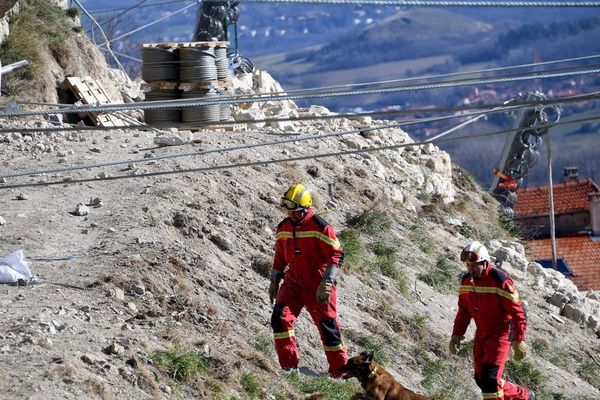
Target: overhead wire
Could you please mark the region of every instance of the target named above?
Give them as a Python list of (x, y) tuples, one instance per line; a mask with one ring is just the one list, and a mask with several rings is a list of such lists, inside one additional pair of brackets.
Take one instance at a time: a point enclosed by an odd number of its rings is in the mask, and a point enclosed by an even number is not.
[[(130, 164), (185, 157), (203, 155), (217, 152), (222, 153), (231, 151), (277, 145), (295, 142), (323, 139), (333, 137), (339, 137), (351, 134), (365, 132), (370, 130), (387, 129), (384, 127), (377, 127), (373, 128), (363, 127), (358, 129), (347, 131), (337, 132), (329, 134), (296, 136), (292, 139), (281, 140), (234, 147), (213, 149), (191, 152), (171, 154), (149, 158), (123, 160), (64, 167), (33, 171), (24, 171), (4, 174), (0, 174), (0, 178), (7, 178), (31, 175), (39, 175), (103, 167)], [(386, 127), (392, 128), (431, 122), (437, 122), (462, 117), (473, 117), (477, 118), (486, 115), (508, 111), (513, 111), (525, 108), (531, 108), (532, 104), (537, 106), (541, 105), (539, 101), (530, 104), (522, 103), (504, 104), (497, 106), (490, 110), (486, 110), (464, 114), (416, 119), (389, 124)], [(556, 102), (545, 103), (544, 106), (555, 106), (566, 103), (564, 101)], [(442, 134), (427, 140), (432, 141), (442, 136)], [(450, 133), (454, 128), (444, 134)]]
[[(511, 75), (506, 78), (495, 77), (480, 79), (469, 79), (428, 83), (417, 85), (407, 85), (385, 88), (365, 89), (329, 92), (323, 93), (306, 93), (299, 95), (283, 95), (261, 94), (244, 97), (233, 96), (225, 99), (206, 100), (200, 99), (184, 99), (155, 102), (108, 104), (93, 106), (83, 106), (60, 109), (62, 113), (99, 112), (110, 112), (132, 110), (142, 110), (187, 108), (207, 105), (226, 104), (236, 104), (252, 102), (262, 103), (271, 101), (294, 100), (302, 100), (355, 95), (367, 95), (389, 93), (399, 93), (408, 91), (453, 88), (476, 85), (504, 83), (528, 80), (534, 80), (584, 75), (600, 73), (600, 68), (580, 71), (571, 71), (555, 73), (545, 73), (535, 72), (526, 75), (522, 74), (517, 76)], [(49, 110), (36, 110), (34, 111), (6, 111), (0, 112), (0, 117), (39, 115), (48, 114)]]
[(371, 86), (369, 85), (384, 84), (406, 82), (437, 78), (442, 78), (469, 75), (474, 75), (505, 70), (524, 68), (532, 67), (577, 61), (590, 60), (588, 59), (600, 58), (600, 54), (596, 54), (594, 55), (577, 57), (554, 60), (542, 62), (531, 63), (491, 68), (477, 70), (456, 72), (413, 77), (408, 77), (388, 80), (368, 82), (363, 82), (348, 84), (326, 86), (315, 88), (291, 90), (286, 91), (287, 94), (292, 93), (298, 90), (318, 90), (326, 89), (326, 90), (350, 87)]
[[(111, 43), (122, 39), (156, 24), (164, 20), (172, 17), (187, 10), (192, 7), (196, 5), (196, 2), (188, 5), (161, 17), (151, 22), (116, 37), (109, 40), (108, 43)], [(103, 43), (98, 46), (104, 46), (105, 44)]]
[[(490, 104), (477, 104), (463, 105), (455, 107), (413, 108), (400, 110), (396, 109), (357, 113), (333, 113), (325, 115), (304, 115), (292, 117), (285, 117), (224, 121), (219, 124), (222, 125), (253, 124), (288, 121), (297, 122), (321, 120), (342, 119), (346, 118), (353, 119), (362, 117), (385, 116), (395, 116), (438, 113), (461, 112), (472, 110), (487, 110), (505, 106), (505, 103), (492, 103)], [(14, 128), (6, 127), (2, 129), (3, 134), (16, 132), (24, 134), (33, 133), (49, 133), (67, 131), (103, 131), (121, 129), (155, 130), (157, 128), (167, 128), (176, 127), (172, 124), (157, 124), (152, 126), (145, 124), (126, 125), (106, 127), (102, 126), (75, 126), (44, 128)], [(596, 100), (600, 98), (600, 92), (591, 92), (583, 94), (543, 100), (520, 102), (517, 107), (523, 108), (538, 105), (568, 104), (569, 103)], [(198, 123), (193, 125), (187, 124), (177, 124), (178, 128), (183, 129), (187, 127), (194, 128), (211, 127), (213, 123)], [(36, 104), (46, 105), (50, 103), (27, 102), (23, 104)], [(54, 112), (60, 112), (60, 108)], [(456, 117), (465, 116), (461, 114)]]
[[(108, 176), (100, 178), (85, 178), (55, 181), (0, 185), (0, 190), (12, 189), (19, 188), (62, 185), (119, 180), (126, 179), (138, 179), (151, 177), (190, 173), (206, 172), (275, 164), (289, 163), (294, 162), (367, 153), (431, 144), (435, 144), (445, 142), (495, 136), (519, 131), (536, 130), (558, 126), (600, 120), (600, 116), (584, 118), (545, 124), (541, 124), (534, 127), (518, 128), (514, 128), (471, 135), (466, 135), (454, 137), (446, 137), (438, 139), (434, 142), (428, 141), (395, 144), (391, 145), (317, 154), (286, 158), (262, 160), (242, 163), (225, 164), (203, 167), (152, 172), (140, 174)], [(388, 129), (391, 127), (376, 127), (380, 129)], [(370, 128), (372, 131), (376, 128)]]
[[(240, 0), (241, 4), (266, 3), (276, 3), (321, 4), (344, 5), (353, 5), (366, 6), (370, 5), (385, 6), (395, 6), (448, 7), (559, 7), (563, 8), (567, 7), (596, 7), (600, 6), (600, 2), (596, 1), (497, 1), (493, 0), (487, 1), (458, 1), (448, 0), (444, 1), (434, 0)], [(177, 3), (183, 3), (191, 0), (169, 0), (158, 3), (154, 3), (141, 7), (147, 7)], [(103, 13), (119, 11), (125, 8), (103, 9), (94, 10), (97, 13)], [(208, 2), (221, 0), (202, 0)]]
[[(135, 8), (146, 8), (165, 5), (177, 3), (188, 3), (192, 1), (198, 1), (196, 0), (166, 0), (168, 1), (157, 2), (138, 6)], [(100, 14), (116, 12), (128, 9), (130, 7), (119, 7), (121, 8), (103, 9), (89, 9), (96, 14)]]
[[(359, 5), (364, 6), (368, 5), (387, 6), (408, 6), (431, 7), (558, 7), (562, 8), (583, 7), (600, 7), (600, 2), (596, 1), (494, 1), (462, 1), (450, 0), (446, 1), (434, 0), (240, 0), (240, 4), (264, 3), (271, 4), (275, 3), (288, 4), (321, 4), (344, 5)], [(207, 1), (220, 1), (218, 0), (204, 0)]]

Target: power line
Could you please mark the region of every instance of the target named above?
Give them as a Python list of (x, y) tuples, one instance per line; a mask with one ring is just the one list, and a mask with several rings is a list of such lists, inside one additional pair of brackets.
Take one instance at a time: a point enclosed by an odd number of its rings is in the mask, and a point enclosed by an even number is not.
[[(554, 123), (536, 125), (535, 127), (519, 128), (513, 128), (504, 130), (488, 132), (473, 135), (441, 138), (434, 142), (428, 141), (422, 141), (418, 142), (397, 144), (385, 146), (318, 154), (281, 159), (273, 159), (242, 163), (226, 164), (204, 167), (155, 172), (132, 175), (124, 175), (112, 176), (101, 178), (87, 178), (45, 182), (14, 184), (10, 185), (0, 185), (0, 190), (30, 187), (49, 186), (117, 180), (126, 179), (134, 179), (188, 173), (206, 172), (232, 169), (264, 165), (278, 164), (310, 160), (318, 159), (389, 150), (395, 150), (400, 148), (439, 143), (452, 141), (495, 136), (519, 131), (536, 130), (558, 126), (600, 120), (600, 116), (596, 116), (567, 121), (561, 121)], [(389, 129), (394, 126), (385, 126), (378, 129)]]
[(139, 6), (141, 6), (149, 0), (142, 0), (140, 1), (134, 5), (127, 8), (125, 10), (118, 14), (106, 20), (100, 22), (101, 25), (107, 24), (118, 18), (122, 16), (128, 12), (137, 8), (142, 8)]
[(559, 7), (563, 8), (580, 7), (600, 7), (600, 2), (594, 1), (455, 1), (451, 0), (447, 1), (431, 0), (240, 0), (241, 4), (264, 3), (305, 4), (321, 4), (344, 5), (360, 5), (364, 6), (368, 5), (385, 6), (408, 6), (431, 7), (546, 7)]
[[(158, 6), (171, 4), (178, 3), (188, 3), (191, 1), (197, 1), (195, 0), (169, 0), (171, 1), (166, 1), (136, 6), (136, 8), (145, 8)], [(129, 9), (129, 7), (119, 7), (121, 8), (105, 9), (89, 9), (96, 14), (111, 13)]]
[[(469, 75), (473, 75), (506, 70), (533, 67), (577, 61), (589, 60), (596, 58), (600, 58), (600, 54), (596, 54), (594, 55), (561, 59), (543, 62), (522, 64), (517, 65), (492, 68), (476, 70), (429, 75), (417, 77), (411, 77), (388, 80), (383, 81), (367, 82), (329, 86), (307, 89), (299, 89), (302, 90), (312, 90), (333, 89), (374, 85), (383, 84), (406, 82), (414, 81), (437, 78), (442, 78)], [(298, 90), (290, 90), (285, 93), (292, 93)], [(534, 71), (537, 72), (545, 72), (543, 71)]]
[[(321, 135), (312, 135), (296, 136), (291, 139), (272, 141), (265, 143), (258, 143), (247, 145), (218, 149), (211, 149), (200, 151), (171, 154), (149, 158), (132, 159), (63, 167), (32, 171), (23, 171), (4, 174), (0, 174), (0, 178), (10, 178), (34, 175), (45, 175), (53, 173), (65, 172), (111, 166), (124, 165), (169, 159), (179, 158), (183, 157), (204, 155), (214, 153), (223, 153), (232, 151), (263, 147), (305, 141), (316, 140), (334, 137), (338, 137), (365, 132), (386, 129), (381, 127), (365, 127), (353, 130)], [(486, 110), (467, 114), (428, 118), (412, 120), (392, 124), (387, 126), (392, 128), (405, 126), (422, 123), (435, 122), (456, 118), (472, 116), (476, 115), (481, 116), (493, 113), (516, 110), (525, 107), (521, 104), (516, 105), (504, 105), (495, 109), (490, 111)]]
[[(518, 81), (568, 77), (600, 73), (600, 69), (554, 73), (549, 74), (536, 72), (527, 75), (511, 76), (507, 78), (500, 78), (494, 77), (477, 80), (471, 79), (449, 82), (439, 82), (395, 87), (344, 91), (321, 93), (310, 93), (299, 95), (266, 95), (262, 94), (243, 97), (231, 97), (221, 100), (205, 100), (185, 99), (137, 103), (105, 104), (106, 105), (64, 108), (59, 111), (63, 113), (98, 112), (109, 112), (133, 110), (179, 109), (209, 105), (236, 104), (252, 102), (262, 103), (271, 101), (294, 100), (302, 100), (355, 95), (367, 95), (388, 93), (398, 93), (411, 91), (452, 88), (488, 84), (508, 83)], [(36, 110), (34, 111), (5, 111), (0, 113), (0, 117), (42, 115), (55, 112), (54, 110)]]
[[(460, 113), (471, 110), (490, 110), (502, 107), (506, 107), (506, 103), (491, 103), (493, 104), (470, 105), (464, 105), (457, 107), (411, 109), (397, 110), (384, 110), (360, 113), (346, 113), (310, 116), (304, 116), (277, 118), (253, 119), (221, 122), (220, 125), (228, 125), (265, 123), (289, 121), (296, 122), (338, 119), (354, 119), (362, 117), (414, 115), (419, 114), (449, 113), (451, 112)], [(105, 127), (101, 126), (88, 126), (82, 127), (73, 125), (66, 127), (40, 128), (3, 128), (1, 133), (10, 133), (17, 132), (22, 134), (33, 133), (48, 133), (68, 131), (108, 131), (118, 129), (156, 130), (156, 128), (169, 128), (176, 127), (180, 129), (209, 127), (215, 124), (208, 123), (180, 124), (159, 124), (150, 126), (145, 124), (137, 124)], [(511, 105), (512, 109), (572, 103), (596, 100), (600, 98), (600, 92), (593, 92), (585, 94), (542, 100), (520, 102), (515, 105)], [(49, 103), (26, 102), (24, 104), (53, 105)], [(470, 114), (460, 114), (451, 117), (462, 117)], [(54, 112), (60, 112), (60, 108)]]
[[(168, 14), (149, 23), (135, 29), (126, 33), (111, 39), (108, 43), (112, 43), (113, 42), (124, 38), (138, 32), (166, 19), (185, 11), (190, 8), (196, 5), (196, 3), (192, 3)], [(104, 46), (104, 43), (99, 45), (100, 46)]]

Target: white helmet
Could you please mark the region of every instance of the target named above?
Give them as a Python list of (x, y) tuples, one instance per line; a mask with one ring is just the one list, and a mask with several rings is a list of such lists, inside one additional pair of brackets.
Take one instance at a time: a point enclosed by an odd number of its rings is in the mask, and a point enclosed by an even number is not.
[(460, 256), (460, 260), (464, 262), (474, 262), (491, 261), (489, 253), (487, 249), (483, 244), (478, 241), (474, 241), (467, 244), (463, 249)]

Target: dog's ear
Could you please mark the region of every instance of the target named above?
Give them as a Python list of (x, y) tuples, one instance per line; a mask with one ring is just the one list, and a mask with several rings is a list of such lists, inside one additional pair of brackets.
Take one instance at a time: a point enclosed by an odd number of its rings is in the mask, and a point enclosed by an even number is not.
[(373, 352), (368, 352), (366, 355), (366, 362), (370, 363), (371, 362), (373, 361), (374, 356)]

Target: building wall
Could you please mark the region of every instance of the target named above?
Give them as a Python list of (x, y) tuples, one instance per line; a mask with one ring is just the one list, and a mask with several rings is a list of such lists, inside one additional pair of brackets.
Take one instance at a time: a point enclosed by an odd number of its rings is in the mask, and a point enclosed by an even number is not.
[(594, 236), (600, 236), (600, 199), (594, 199), (596, 200), (592, 200), (591, 207), (592, 230)]
[[(555, 228), (557, 236), (561, 236), (591, 230), (591, 223), (590, 212), (586, 211), (576, 213), (562, 214), (555, 216)], [(539, 217), (516, 217), (514, 222), (522, 236), (527, 237), (550, 237), (550, 223), (548, 215)], [(600, 204), (599, 209), (600, 212)]]
[(7, 10), (8, 10), (18, 1), (16, 0), (0, 0), (0, 17), (3, 17)]

